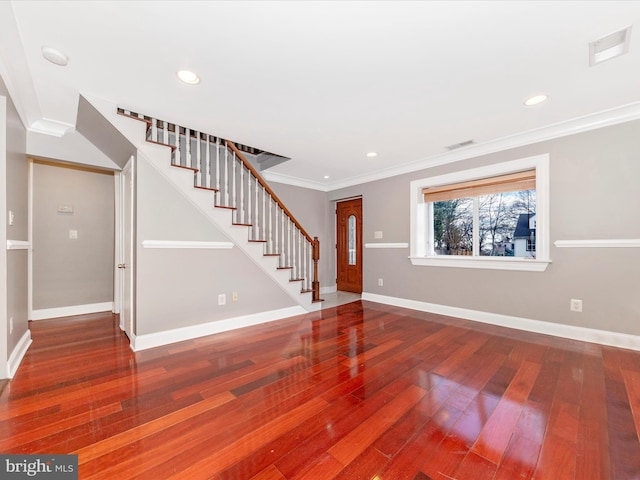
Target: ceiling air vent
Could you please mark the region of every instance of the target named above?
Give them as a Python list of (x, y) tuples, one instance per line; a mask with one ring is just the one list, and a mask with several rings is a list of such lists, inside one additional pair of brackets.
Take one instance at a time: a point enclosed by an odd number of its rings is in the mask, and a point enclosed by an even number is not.
[(594, 66), (605, 61), (622, 55), (628, 53), (630, 40), (631, 31), (632, 27), (630, 26), (624, 29), (605, 36), (601, 38), (589, 43), (589, 62), (590, 66)]
[(470, 139), (472, 140), (467, 140), (459, 143), (447, 146), (445, 147), (449, 150), (453, 150), (471, 145), (475, 143), (474, 140)]

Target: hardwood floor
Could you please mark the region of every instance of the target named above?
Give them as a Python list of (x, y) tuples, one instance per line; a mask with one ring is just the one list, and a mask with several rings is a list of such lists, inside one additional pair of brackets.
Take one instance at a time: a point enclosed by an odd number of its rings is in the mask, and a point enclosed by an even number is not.
[(89, 315), (31, 323), (33, 342), (18, 372), (0, 395), (0, 453), (78, 453), (80, 479), (212, 479), (219, 480), (346, 479), (389, 480), (640, 479), (640, 353), (496, 327), (360, 301), (316, 313), (136, 353), (131, 352), (113, 314)]

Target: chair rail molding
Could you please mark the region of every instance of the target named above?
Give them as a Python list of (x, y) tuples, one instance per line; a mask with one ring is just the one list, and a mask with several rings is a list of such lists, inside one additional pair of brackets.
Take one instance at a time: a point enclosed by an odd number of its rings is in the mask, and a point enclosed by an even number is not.
[(366, 243), (364, 248), (373, 249), (400, 249), (409, 248), (409, 243), (405, 242), (395, 243), (383, 243)]
[(640, 248), (640, 239), (587, 239), (585, 240), (555, 240), (554, 245), (559, 248)]
[(144, 240), (142, 243), (143, 248), (166, 249), (228, 249), (233, 248), (234, 244), (232, 242), (210, 241), (189, 241), (167, 240)]

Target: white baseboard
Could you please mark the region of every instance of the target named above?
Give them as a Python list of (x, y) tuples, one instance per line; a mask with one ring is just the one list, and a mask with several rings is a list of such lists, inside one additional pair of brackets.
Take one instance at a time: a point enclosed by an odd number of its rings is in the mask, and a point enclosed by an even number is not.
[(132, 351), (138, 351), (205, 336), (241, 328), (269, 322), (285, 318), (309, 313), (300, 305), (264, 312), (237, 317), (216, 321), (154, 333), (141, 335), (132, 335), (130, 342)]
[(461, 318), (510, 328), (599, 344), (640, 351), (640, 336), (615, 332), (554, 323), (473, 310), (412, 300), (363, 292), (362, 300), (402, 307), (415, 310)]
[(86, 314), (104, 312), (109, 311), (113, 311), (113, 302), (106, 302), (102, 303), (71, 306), (45, 309), (33, 310), (31, 316), (30, 320), (39, 320)]
[(332, 285), (334, 286), (322, 287), (320, 289), (320, 293), (321, 295), (324, 294), (336, 293), (337, 291), (337, 285)]
[(9, 357), (8, 362), (8, 378), (13, 378), (18, 368), (28, 349), (32, 342), (31, 335), (28, 329), (21, 338), (18, 343)]

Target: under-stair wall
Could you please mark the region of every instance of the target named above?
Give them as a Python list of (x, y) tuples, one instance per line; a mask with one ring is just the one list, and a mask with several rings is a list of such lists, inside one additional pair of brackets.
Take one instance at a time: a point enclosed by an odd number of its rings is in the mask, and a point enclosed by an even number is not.
[[(169, 180), (159, 172), (145, 155), (138, 155), (137, 167), (136, 288), (136, 313), (135, 346), (137, 350), (147, 347), (234, 328), (295, 314), (305, 313), (268, 275), (231, 242), (227, 234), (207, 219), (205, 215), (191, 204)], [(225, 305), (218, 305), (219, 295), (225, 295)]]
[[(267, 255), (266, 242), (256, 241), (258, 229), (241, 224), (247, 223), (230, 208), (215, 208), (215, 193), (209, 188), (194, 188), (194, 169), (172, 167), (172, 149), (146, 141), (144, 123), (117, 114), (112, 104), (93, 98), (87, 98), (138, 150), (136, 217), (136, 304), (133, 345), (136, 350), (312, 311), (320, 309), (321, 303), (312, 301), (311, 292), (301, 293), (301, 283), (292, 277), (292, 269), (284, 268), (278, 255)], [(225, 295), (225, 305), (218, 305), (218, 295)], [(262, 209), (262, 199), (257, 208)], [(311, 273), (307, 265), (306, 272)]]

